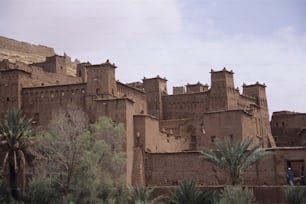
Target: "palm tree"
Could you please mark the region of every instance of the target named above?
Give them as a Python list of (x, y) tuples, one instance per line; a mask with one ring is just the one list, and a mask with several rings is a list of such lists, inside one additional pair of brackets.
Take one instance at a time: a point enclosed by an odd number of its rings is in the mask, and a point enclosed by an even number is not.
[[(26, 118), (23, 115), (21, 110), (17, 109), (10, 109), (7, 113), (4, 120), (0, 125), (0, 141), (1, 147), (4, 151), (3, 168), (3, 172), (5, 172), (8, 165), (8, 169), (9, 177), (8, 179), (9, 183), (11, 196), (18, 201), (20, 194), (19, 196), (18, 184), (20, 183), (24, 185), (25, 181), (25, 154), (27, 154), (27, 148), (29, 147), (33, 132), (31, 128), (31, 120)], [(23, 180), (18, 182), (18, 174), (21, 173)]]
[(250, 147), (254, 139), (250, 138), (244, 140), (235, 142), (229, 137), (225, 137), (225, 143), (221, 142), (218, 138), (214, 141), (215, 146), (217, 147), (216, 150), (211, 150), (205, 147), (201, 150), (202, 158), (207, 161), (214, 164), (225, 171), (230, 175), (232, 185), (236, 185), (240, 183), (240, 178), (244, 171), (258, 160), (259, 160), (271, 155), (271, 153), (266, 151), (260, 147), (260, 144)]
[(147, 188), (141, 185), (137, 185), (136, 187), (129, 186), (129, 196), (128, 203), (131, 204), (153, 204), (157, 203), (165, 197), (163, 196), (159, 196), (153, 199), (150, 199), (151, 196), (153, 191), (154, 191), (154, 188)]
[(172, 193), (172, 198), (170, 202), (168, 203), (173, 204), (209, 204), (213, 203), (213, 193), (208, 191), (204, 191), (198, 190), (196, 188), (195, 182), (193, 181), (183, 181), (177, 186), (173, 194)]

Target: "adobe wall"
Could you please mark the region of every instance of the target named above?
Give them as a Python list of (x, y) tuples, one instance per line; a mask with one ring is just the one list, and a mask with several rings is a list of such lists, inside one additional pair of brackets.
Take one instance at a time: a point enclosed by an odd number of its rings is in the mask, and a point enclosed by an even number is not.
[(201, 114), (201, 113), (209, 111), (209, 92), (201, 92), (203, 93), (183, 94), (173, 95), (163, 96), (163, 108), (164, 112), (163, 117), (164, 120), (175, 119), (179, 119), (192, 117), (195, 115)]
[(30, 71), (32, 75), (28, 82), (24, 86), (24, 87), (41, 86), (55, 85), (66, 84), (72, 84), (81, 83), (82, 81), (80, 77), (76, 77), (68, 75), (62, 74), (53, 73), (49, 72), (45, 72), (42, 68), (33, 66), (31, 66), (31, 71)]
[[(254, 136), (258, 136), (256, 126), (254, 126), (254, 118), (250, 115), (241, 110), (234, 110), (230, 111), (213, 112), (204, 114), (203, 118), (203, 122), (205, 130), (205, 134), (203, 135), (199, 144), (199, 147), (204, 146), (214, 148), (213, 141), (213, 137), (218, 137), (219, 139), (223, 139), (227, 136), (231, 136), (235, 140), (239, 140), (244, 139), (248, 137)], [(259, 143), (258, 142), (255, 137), (254, 140), (255, 143)]]
[[(201, 159), (199, 152), (180, 152), (176, 153), (145, 153), (145, 177), (147, 186), (160, 186), (177, 185), (180, 181), (187, 180), (193, 180), (200, 185), (221, 185), (230, 184), (229, 177), (223, 171), (211, 164)], [(258, 162), (249, 169), (243, 176), (243, 183), (247, 185), (287, 185), (286, 172), (288, 161), (304, 161), (304, 165), (305, 167), (306, 153), (306, 148), (276, 148), (267, 150), (273, 152), (273, 156)], [(293, 169), (296, 176), (298, 169)]]
[(174, 147), (170, 148), (168, 152), (186, 151), (189, 150), (193, 150), (197, 148), (197, 141), (199, 141), (199, 137), (201, 137), (201, 130), (196, 128), (195, 124), (199, 123), (199, 126), (201, 126), (201, 119), (195, 118), (197, 119), (185, 118), (186, 119), (182, 119), (162, 120), (160, 122), (160, 130), (166, 137), (164, 141)]
[(127, 118), (126, 110), (127, 112), (126, 107), (127, 103), (133, 103), (128, 99), (119, 98), (117, 99), (99, 99), (93, 100), (94, 104), (94, 106), (90, 108), (92, 108), (93, 114), (96, 116), (92, 119), (95, 121), (99, 119), (100, 117), (105, 116), (110, 118), (114, 121), (122, 123), (126, 123)]
[(11, 108), (20, 108), (21, 106), (21, 93), (22, 85), (21, 80), (22, 82), (24, 78), (28, 78), (30, 76), (29, 73), (22, 71), (24, 70), (11, 69), (10, 70), (0, 71), (0, 117), (3, 117), (7, 110)]
[(136, 106), (135, 111), (136, 114), (146, 114), (147, 112), (146, 96), (144, 92), (126, 85), (119, 82), (117, 82), (117, 91), (116, 93), (117, 97), (129, 98), (130, 99), (134, 102)]
[(254, 105), (256, 104), (255, 100), (256, 99), (250, 96), (242, 95), (240, 95), (238, 102), (238, 107), (241, 108), (245, 109), (249, 109), (251, 104)]
[(147, 109), (148, 114), (152, 115), (158, 118), (162, 119), (164, 114), (163, 115), (164, 110), (163, 103), (163, 96), (168, 95), (167, 90), (167, 80), (158, 76), (157, 77), (148, 79), (146, 78), (143, 79), (143, 87), (145, 91), (146, 95), (146, 99)]
[(134, 170), (133, 167), (134, 163), (133, 165), (134, 154), (135, 148), (134, 150), (135, 145), (134, 136), (135, 138), (134, 125), (134, 120), (133, 116), (136, 114), (135, 111), (134, 103), (133, 102), (129, 100), (129, 103), (127, 103), (126, 110), (126, 120), (125, 124), (126, 132), (127, 152), (127, 175), (126, 180), (127, 178), (127, 183), (130, 184), (132, 183), (132, 175)]
[[(228, 110), (230, 111), (211, 112), (190, 118), (166, 120), (160, 120), (159, 127), (155, 125), (148, 125), (148, 127), (155, 127), (155, 129), (159, 129), (160, 132), (152, 133), (156, 135), (153, 137), (155, 142), (157, 147), (153, 149), (159, 149), (159, 145), (167, 147), (167, 152), (172, 152), (194, 150), (200, 149), (203, 146), (214, 148), (213, 141), (216, 138), (223, 139), (227, 136), (231, 136), (235, 140), (239, 140), (254, 136), (254, 143), (258, 144), (258, 143), (262, 142), (262, 137), (261, 133), (263, 133), (256, 118), (242, 110)], [(163, 142), (160, 141), (154, 137), (161, 137)]]
[(147, 115), (134, 115), (134, 133), (135, 147), (139, 147), (143, 148), (146, 152), (169, 152), (180, 151), (185, 150), (189, 148), (190, 141), (184, 138), (178, 136), (172, 132), (164, 128), (160, 131), (161, 126), (157, 118)]
[(47, 125), (51, 118), (52, 112), (57, 110), (61, 108), (66, 108), (68, 104), (73, 104), (84, 109), (85, 109), (85, 96), (86, 84), (75, 84), (73, 85), (50, 86), (31, 88), (24, 88), (22, 91), (22, 108), (27, 116), (36, 119), (38, 116), (37, 124), (43, 125)]
[(304, 113), (300, 113), (284, 111), (279, 111), (281, 112), (274, 112), (272, 116), (271, 124), (271, 128), (273, 136), (274, 136), (277, 143), (277, 146), (300, 146), (305, 145), (304, 141), (305, 139), (302, 135), (303, 128), (305, 128), (306, 126), (306, 114)]
[(9, 70), (11, 71), (0, 71), (0, 94), (1, 92), (0, 100), (0, 104), (1, 110), (5, 109), (5, 110), (10, 107), (18, 107), (18, 83), (17, 83), (19, 76), (19, 71), (13, 70)]

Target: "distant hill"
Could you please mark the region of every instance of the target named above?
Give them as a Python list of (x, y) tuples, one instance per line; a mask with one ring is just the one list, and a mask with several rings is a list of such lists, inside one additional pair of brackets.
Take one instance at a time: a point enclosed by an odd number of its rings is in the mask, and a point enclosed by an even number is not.
[[(25, 42), (23, 42), (8, 38), (1, 36), (0, 37), (0, 61), (4, 60), (2, 59), (7, 59), (12, 62), (18, 61), (23, 62), (27, 64), (29, 64), (46, 61), (45, 60), (47, 56), (52, 56), (56, 54), (53, 48), (48, 47), (43, 45), (36, 45)], [(75, 75), (76, 71), (76, 65), (78, 62), (76, 59), (73, 63), (72, 61), (71, 67), (67, 67), (68, 74), (73, 75)]]
[(35, 45), (28, 43), (19, 41), (1, 36), (0, 37), (0, 60), (7, 59), (8, 59), (13, 62), (17, 60), (25, 63), (28, 64), (39, 62), (41, 62), (45, 60), (46, 56), (51, 56), (55, 54), (55, 53), (54, 49), (46, 46), (39, 45)]

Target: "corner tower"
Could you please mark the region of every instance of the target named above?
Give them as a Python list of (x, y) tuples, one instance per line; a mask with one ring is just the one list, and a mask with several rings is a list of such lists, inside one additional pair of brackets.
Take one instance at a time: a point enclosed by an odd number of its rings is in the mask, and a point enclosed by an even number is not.
[(86, 66), (87, 68), (87, 95), (91, 96), (95, 96), (98, 98), (113, 98), (116, 94), (117, 87), (116, 89), (115, 72), (116, 66), (113, 64), (111, 64), (108, 59), (106, 62), (101, 64), (95, 65), (90, 65)]
[(167, 95), (168, 95), (167, 90), (167, 79), (156, 76), (158, 77), (148, 79), (144, 78), (143, 81), (143, 85), (146, 93), (147, 99), (147, 110), (148, 114), (150, 114), (160, 119), (162, 119), (163, 112), (162, 97), (162, 96)]
[(239, 95), (235, 89), (234, 84), (233, 73), (234, 75), (233, 71), (228, 71), (225, 67), (222, 71), (217, 71), (211, 70), (211, 79), (210, 100), (210, 111), (218, 111), (235, 109), (238, 107), (237, 103)]
[(243, 85), (243, 95), (245, 95), (250, 96), (254, 98), (254, 101), (257, 106), (257, 110), (253, 109), (253, 114), (259, 129), (259, 135), (261, 138), (263, 147), (269, 147), (274, 145), (275, 143), (273, 136), (272, 138), (271, 128), (269, 120), (269, 112), (267, 102), (266, 93), (265, 88), (266, 88), (265, 84), (260, 84), (258, 81), (256, 84), (250, 85)]
[(266, 89), (266, 85), (265, 84), (261, 84), (258, 82), (255, 84), (251, 85), (247, 85), (243, 84), (243, 95), (247, 95), (252, 97), (255, 98), (256, 102), (257, 105), (264, 109), (268, 109), (266, 94), (265, 87)]

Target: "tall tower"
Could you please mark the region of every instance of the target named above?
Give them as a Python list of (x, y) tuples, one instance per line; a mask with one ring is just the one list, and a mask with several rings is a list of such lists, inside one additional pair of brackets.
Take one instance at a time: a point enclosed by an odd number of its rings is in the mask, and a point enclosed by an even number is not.
[(84, 63), (81, 63), (77, 64), (77, 77), (81, 77), (82, 78), (82, 82), (87, 82), (87, 66), (88, 66), (92, 65), (88, 62)]
[(258, 82), (255, 84), (251, 85), (247, 85), (243, 84), (243, 95), (247, 95), (255, 98), (256, 100), (256, 104), (262, 108), (264, 109), (268, 109), (266, 94), (265, 87), (266, 89), (266, 85), (265, 84), (261, 84)]
[(239, 94), (238, 96), (237, 92), (234, 86), (233, 71), (228, 71), (225, 67), (222, 71), (217, 71), (211, 70), (211, 79), (210, 100), (210, 111), (215, 111), (228, 110), (235, 109), (238, 107), (237, 103)]
[(116, 93), (115, 69), (116, 67), (115, 65), (110, 63), (108, 59), (106, 62), (101, 64), (95, 65), (90, 65), (86, 66), (87, 68), (87, 95), (90, 96), (95, 96), (98, 98), (113, 98)]
[(21, 96), (22, 88), (26, 81), (31, 79), (31, 73), (23, 70), (19, 67), (24, 65), (25, 64), (19, 62), (11, 63), (7, 60), (3, 60), (2, 63), (0, 60), (0, 113), (0, 117), (3, 117), (7, 111), (8, 110), (14, 108), (22, 108)]
[(147, 99), (147, 110), (148, 114), (150, 114), (158, 118), (162, 119), (163, 112), (162, 97), (163, 96), (168, 94), (167, 91), (167, 79), (158, 77), (148, 79), (144, 78), (143, 81), (143, 85), (146, 93)]
[(263, 147), (267, 147), (271, 146), (273, 141), (271, 140), (274, 140), (271, 133), (271, 129), (269, 121), (269, 114), (267, 102), (266, 93), (265, 88), (266, 88), (265, 84), (260, 84), (258, 81), (256, 84), (250, 85), (243, 85), (243, 95), (252, 96), (255, 100), (255, 102), (258, 107), (256, 111), (253, 111), (253, 114), (257, 124), (258, 124), (259, 133), (259, 137), (263, 138), (262, 139), (262, 143)]

